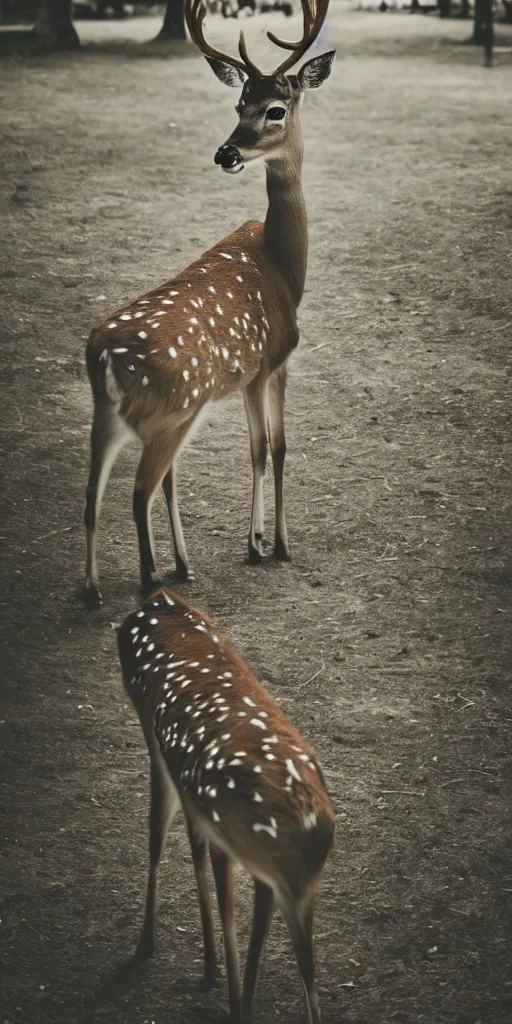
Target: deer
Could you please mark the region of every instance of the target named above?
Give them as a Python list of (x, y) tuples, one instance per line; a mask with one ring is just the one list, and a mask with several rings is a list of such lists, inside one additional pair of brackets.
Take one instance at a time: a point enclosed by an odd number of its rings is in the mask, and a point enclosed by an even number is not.
[[(215, 980), (217, 965), (207, 863), (210, 856), (222, 928), (231, 1024), (250, 1024), (261, 957), (275, 906), (281, 913), (290, 933), (305, 995), (309, 1024), (320, 1024), (313, 949), (314, 899), (334, 837), (334, 813), (315, 754), (208, 616), (166, 587), (160, 587), (118, 627), (117, 638), (124, 688), (139, 717), (150, 758), (149, 869), (144, 919), (135, 956), (140, 961), (154, 954), (157, 901), (157, 872), (169, 828), (180, 807), (184, 813), (196, 879), (203, 936), (204, 980), (208, 985)], [(254, 908), (245, 969), (241, 988), (234, 918), (233, 866), (241, 866), (254, 880)]]
[(297, 309), (304, 293), (308, 243), (306, 206), (301, 181), (303, 146), (298, 112), (306, 90), (320, 87), (329, 75), (335, 50), (312, 58), (295, 74), (286, 74), (315, 41), (327, 15), (328, 0), (302, 0), (303, 32), (299, 42), (284, 41), (268, 31), (269, 40), (292, 53), (271, 73), (262, 73), (249, 58), (242, 32), (239, 41), (239, 59), (225, 54), (206, 43), (203, 27), (206, 10), (203, 0), (185, 0), (185, 16), (190, 35), (221, 83), (242, 88), (236, 109), (240, 122), (215, 155), (215, 163), (228, 173), (238, 173), (248, 164), (265, 161), (268, 204), (265, 222), (248, 221), (210, 249), (177, 276), (114, 313), (88, 337), (86, 364), (94, 402), (90, 468), (86, 494), (86, 591), (93, 602), (102, 603), (96, 560), (97, 523), (103, 494), (116, 457), (128, 441), (138, 438), (143, 446), (133, 488), (133, 513), (138, 537), (141, 585), (146, 593), (162, 582), (156, 575), (151, 528), (151, 508), (157, 490), (162, 486), (171, 526), (177, 579), (187, 580), (189, 568), (176, 494), (176, 457), (210, 402), (221, 400), (242, 390), (248, 424), (253, 474), (251, 519), (248, 540), (248, 563), (262, 562), (264, 529), (263, 485), (270, 440), (275, 492), (275, 559), (288, 562), (290, 557), (283, 499), (283, 479), (286, 448), (284, 409), (288, 357), (298, 344)]

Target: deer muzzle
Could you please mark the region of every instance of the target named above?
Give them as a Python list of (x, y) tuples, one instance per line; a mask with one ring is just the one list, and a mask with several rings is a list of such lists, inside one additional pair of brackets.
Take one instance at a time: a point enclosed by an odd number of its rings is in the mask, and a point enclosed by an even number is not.
[(224, 170), (230, 173), (236, 173), (244, 168), (244, 163), (243, 158), (237, 147), (231, 144), (226, 143), (217, 150), (214, 160), (216, 164), (220, 165)]

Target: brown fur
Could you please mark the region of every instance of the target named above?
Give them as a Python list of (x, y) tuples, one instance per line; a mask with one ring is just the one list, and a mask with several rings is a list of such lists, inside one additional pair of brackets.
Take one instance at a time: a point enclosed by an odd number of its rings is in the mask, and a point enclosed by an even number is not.
[[(311, 931), (307, 922), (312, 915), (312, 902), (333, 839), (334, 815), (314, 753), (252, 673), (226, 638), (220, 635), (209, 618), (174, 593), (163, 588), (155, 592), (138, 611), (128, 616), (118, 631), (118, 644), (125, 688), (138, 713), (148, 744), (153, 772), (162, 779), (164, 772), (172, 780), (190, 830), (227, 856), (227, 860), (240, 863), (265, 888), (270, 887), (296, 941), (304, 943), (303, 954), (312, 971)], [(153, 933), (155, 908), (146, 913), (145, 936)], [(314, 979), (309, 981), (313, 1003)], [(152, 811), (152, 830), (156, 827)]]
[[(264, 224), (250, 221), (218, 243), (174, 278), (114, 313), (91, 333), (87, 348), (87, 365), (93, 393), (98, 400), (98, 371), (107, 351), (112, 361), (112, 369), (122, 394), (119, 412), (130, 426), (143, 438), (157, 432), (160, 422), (175, 413), (182, 419), (190, 419), (205, 402), (226, 397), (263, 371), (269, 376), (283, 361), (298, 342), (295, 308), (285, 281), (273, 272), (263, 244)], [(244, 331), (242, 318), (247, 312), (250, 318)], [(177, 354), (174, 359), (168, 354), (171, 345)], [(222, 356), (224, 346), (229, 349), (229, 359)], [(233, 257), (228, 260), (219, 255), (221, 251)], [(130, 321), (120, 320), (121, 315), (131, 315)], [(140, 330), (149, 335), (145, 340), (139, 337)], [(185, 341), (182, 347), (176, 342), (179, 336)], [(192, 399), (192, 392), (196, 387), (199, 395)], [(116, 354), (118, 348), (126, 348), (127, 352)], [(185, 369), (189, 374), (188, 381), (182, 376)], [(182, 408), (188, 396), (187, 412)], [(109, 329), (108, 324), (116, 322), (116, 327)], [(210, 317), (216, 321), (213, 327), (209, 323)], [(239, 336), (229, 335), (230, 328)]]

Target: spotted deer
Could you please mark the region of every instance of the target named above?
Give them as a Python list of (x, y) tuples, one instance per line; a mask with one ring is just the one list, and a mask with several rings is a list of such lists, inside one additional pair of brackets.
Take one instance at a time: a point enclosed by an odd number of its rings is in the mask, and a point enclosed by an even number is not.
[(326, 15), (329, 0), (303, 0), (303, 34), (300, 42), (287, 42), (267, 33), (272, 42), (292, 52), (271, 74), (261, 73), (248, 56), (242, 32), (239, 45), (240, 59), (228, 56), (208, 45), (203, 35), (204, 0), (186, 0), (185, 9), (189, 32), (219, 79), (229, 86), (243, 86), (238, 106), (239, 124), (214, 159), (227, 172), (234, 173), (262, 158), (266, 165), (268, 207), (265, 222), (249, 221), (218, 243), (174, 278), (114, 313), (90, 335), (87, 350), (87, 367), (94, 400), (90, 465), (85, 514), (87, 545), (86, 586), (91, 596), (101, 603), (96, 557), (97, 520), (104, 490), (115, 458), (128, 441), (138, 436), (143, 446), (134, 486), (133, 512), (138, 534), (141, 582), (145, 589), (157, 586), (150, 521), (152, 503), (158, 487), (162, 485), (170, 520), (178, 578), (187, 578), (188, 563), (177, 501), (175, 474), (176, 456), (207, 403), (221, 399), (240, 389), (243, 393), (250, 437), (253, 472), (252, 509), (248, 542), (249, 562), (261, 560), (264, 523), (263, 494), (268, 428), (275, 480), (275, 558), (290, 559), (283, 501), (283, 473), (286, 448), (284, 422), (286, 363), (299, 338), (296, 313), (303, 294), (307, 259), (307, 217), (301, 182), (302, 142), (298, 107), (306, 89), (319, 87), (329, 75), (335, 51), (311, 59), (294, 76), (286, 73), (316, 39)]
[[(206, 872), (208, 852), (211, 860), (222, 927), (231, 1024), (249, 1024), (262, 952), (275, 904), (289, 928), (306, 997), (309, 1024), (320, 1024), (313, 955), (313, 907), (315, 894), (333, 840), (334, 815), (315, 754), (207, 616), (166, 588), (159, 588), (137, 612), (130, 614), (118, 630), (118, 646), (125, 688), (139, 716), (150, 756), (149, 873), (145, 914), (137, 952), (142, 958), (153, 954), (157, 895), (157, 871), (169, 826), (180, 806), (184, 812), (196, 877), (203, 934), (205, 981), (212, 981), (216, 971), (216, 957), (209, 887)], [(242, 991), (240, 985), (237, 945), (233, 915), (233, 865), (241, 865), (254, 879), (254, 910)]]

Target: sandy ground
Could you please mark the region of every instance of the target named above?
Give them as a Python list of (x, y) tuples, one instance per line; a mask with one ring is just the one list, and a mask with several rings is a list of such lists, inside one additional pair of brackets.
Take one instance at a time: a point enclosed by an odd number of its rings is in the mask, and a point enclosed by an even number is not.
[[(511, 480), (511, 62), (505, 51), (492, 71), (482, 68), (482, 52), (462, 47), (469, 25), (430, 17), (355, 13), (335, 4), (321, 45), (337, 45), (339, 58), (328, 87), (306, 103), (302, 116), (306, 149), (304, 176), (311, 222), (310, 270), (301, 315), (302, 340), (290, 368), (286, 494), (293, 563), (249, 568), (244, 561), (250, 502), (250, 466), (241, 400), (214, 408), (179, 464), (182, 517), (195, 576), (186, 594), (212, 615), (317, 749), (337, 811), (336, 843), (317, 905), (318, 980), (325, 1024), (493, 1024), (512, 1021), (512, 982), (508, 936), (512, 887), (510, 846)], [(129, 514), (136, 451), (120, 458), (107, 493), (99, 543), (105, 606), (92, 613), (80, 601), (84, 551), (82, 517), (91, 405), (83, 355), (88, 330), (113, 307), (164, 280), (245, 219), (264, 214), (262, 171), (229, 178), (213, 166), (213, 154), (235, 125), (234, 100), (189, 45), (168, 49), (136, 44), (155, 35), (159, 21), (143, 18), (119, 24), (78, 23), (86, 47), (79, 55), (2, 61), (1, 322), (2, 591), (3, 679), (1, 692), (2, 1024), (215, 1024), (226, 1012), (224, 985), (208, 995), (200, 991), (200, 933), (191, 865), (182, 823), (177, 824), (162, 871), (158, 956), (139, 973), (116, 970), (134, 948), (143, 904), (146, 864), (147, 768), (142, 736), (122, 693), (113, 629), (138, 599), (135, 531)], [(257, 1002), (257, 1020), (290, 1024), (304, 1019), (302, 994), (284, 925), (274, 921)], [(160, 503), (154, 514), (159, 566), (173, 568), (167, 524)], [(240, 938), (247, 940), (250, 887), (239, 879)], [(214, 18), (210, 35), (233, 42), (236, 26)], [(263, 20), (245, 23), (251, 48), (258, 50)], [(273, 15), (274, 31), (292, 33), (292, 25)]]

